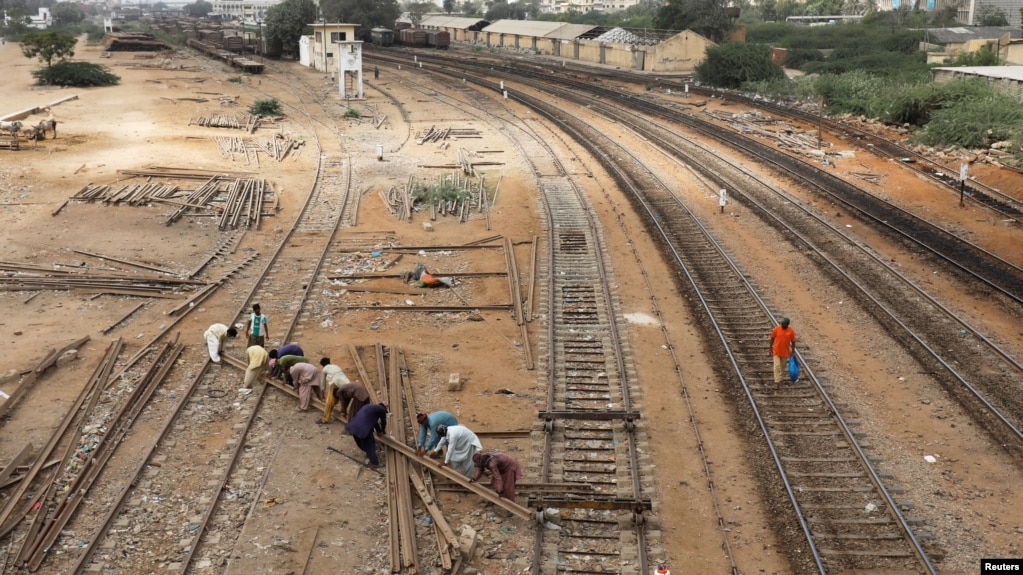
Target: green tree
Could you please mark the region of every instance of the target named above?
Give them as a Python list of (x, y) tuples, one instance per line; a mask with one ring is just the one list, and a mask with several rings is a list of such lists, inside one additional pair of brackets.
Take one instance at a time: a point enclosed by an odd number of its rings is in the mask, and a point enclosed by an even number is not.
[(481, 17), (484, 15), (483, 4), (480, 0), (465, 0), (459, 4), (459, 12), (466, 17)]
[(41, 85), (71, 86), (80, 87), (107, 86), (119, 83), (120, 78), (103, 65), (88, 62), (66, 61), (56, 62), (52, 67), (33, 70), (31, 74), (37, 78), (37, 83)]
[(978, 26), (987, 26), (991, 27), (1004, 26), (1010, 26), (1006, 12), (1000, 8), (989, 4), (980, 4), (975, 15), (975, 24)]
[(667, 4), (660, 8), (655, 19), (656, 28), (672, 30), (691, 30), (715, 42), (724, 42), (729, 36), (733, 28), (733, 20), (726, 0), (668, 0)]
[(24, 55), (29, 58), (37, 57), (40, 61), (45, 63), (47, 68), (51, 67), (54, 59), (61, 61), (73, 57), (77, 40), (72, 34), (50, 31), (28, 33), (23, 36), (21, 42), (21, 48)]
[(379, 27), (393, 28), (394, 23), (401, 14), (401, 9), (396, 0), (320, 0), (319, 5), (323, 16), (329, 21), (358, 23), (364, 29)]
[(85, 19), (86, 15), (83, 9), (79, 4), (72, 2), (60, 2), (51, 6), (51, 12), (54, 22), (57, 26), (66, 26), (80, 23)]
[(204, 0), (196, 0), (195, 2), (187, 5), (183, 9), (185, 14), (194, 17), (202, 18), (207, 16), (214, 9), (211, 3)]
[(297, 53), (300, 38), (306, 30), (308, 26), (316, 20), (317, 14), (316, 4), (311, 0), (286, 0), (269, 8), (264, 21), (267, 40), (271, 42), (279, 41), (286, 52)]
[(442, 6), (445, 13), (450, 15), (454, 11), (455, 7), (455, 0), (443, 0)]
[(436, 5), (429, 2), (416, 2), (408, 5), (407, 11), (409, 19), (414, 27), (418, 28), (419, 27), (424, 16), (436, 9)]
[(694, 72), (696, 79), (716, 87), (737, 89), (749, 82), (766, 82), (783, 79), (785, 75), (781, 67), (773, 63), (771, 58), (772, 52), (768, 45), (742, 42), (731, 42), (726, 44), (709, 48), (703, 61), (695, 67)]
[(492, 3), (484, 16), (485, 19), (492, 22), (502, 19), (524, 20), (531, 15), (536, 15), (539, 11), (536, 2), (520, 2), (510, 3), (503, 1)]

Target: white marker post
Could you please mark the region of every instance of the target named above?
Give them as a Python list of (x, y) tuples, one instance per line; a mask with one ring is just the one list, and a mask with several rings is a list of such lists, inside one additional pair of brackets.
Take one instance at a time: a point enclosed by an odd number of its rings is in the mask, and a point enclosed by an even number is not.
[(727, 203), (727, 193), (726, 189), (719, 189), (719, 199), (720, 213), (724, 214), (724, 209)]

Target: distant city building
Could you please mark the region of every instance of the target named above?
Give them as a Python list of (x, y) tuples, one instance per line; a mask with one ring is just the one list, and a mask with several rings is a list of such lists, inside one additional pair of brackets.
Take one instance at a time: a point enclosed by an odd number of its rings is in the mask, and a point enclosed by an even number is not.
[(248, 22), (253, 22), (265, 20), (267, 10), (281, 1), (279, 0), (250, 0), (246, 1), (230, 0), (209, 0), (213, 7), (211, 15), (219, 15), (226, 20), (238, 20)]
[(550, 14), (562, 14), (570, 12), (574, 12), (583, 14), (595, 10), (611, 13), (620, 11), (639, 4), (639, 0), (540, 0), (539, 5), (541, 13)]

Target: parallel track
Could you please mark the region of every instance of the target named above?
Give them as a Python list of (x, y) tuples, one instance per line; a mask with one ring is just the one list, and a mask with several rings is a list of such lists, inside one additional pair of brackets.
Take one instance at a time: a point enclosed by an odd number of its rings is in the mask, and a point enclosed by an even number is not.
[[(645, 432), (637, 425), (640, 415), (629, 382), (634, 379), (628, 346), (618, 327), (621, 320), (600, 226), (585, 197), (543, 137), (489, 97), (475, 97), (471, 105), (485, 111), (484, 120), (496, 124), (515, 143), (535, 175), (546, 220), (546, 258), (540, 258), (541, 276), (549, 279), (540, 304), (547, 322), (547, 332), (540, 345), (542, 383), (548, 394), (540, 445), (528, 469), (537, 469), (543, 482), (590, 484), (592, 491), (560, 497), (542, 497), (529, 502), (540, 514), (548, 504), (560, 508), (560, 531), (538, 529), (532, 573), (604, 573), (641, 574), (651, 571), (647, 555), (652, 544), (645, 523), (652, 507), (649, 480), (642, 470), (638, 448), (645, 442)], [(430, 89), (424, 89), (437, 99), (447, 99)]]
[[(274, 455), (276, 431), (258, 416), (267, 386), (258, 384), (250, 395), (235, 392), (241, 384), (241, 373), (192, 357), (174, 371), (186, 381), (176, 392), (183, 398), (152, 453), (131, 480), (131, 487), (114, 497), (115, 502), (101, 532), (78, 559), (74, 574), (100, 569), (110, 573), (144, 573), (154, 561), (154, 548), (160, 549), (163, 570), (185, 574), (226, 565), (239, 536), (266, 465)], [(281, 334), (281, 341), (289, 340), (303, 320), (304, 305), (345, 214), (355, 212), (349, 205), (350, 161), (340, 143), (337, 128), (309, 122), (320, 155), (312, 189), (293, 227), (244, 301), (261, 303), (274, 322), (271, 334)], [(165, 466), (206, 471), (205, 489), (198, 493), (180, 493), (176, 486), (181, 479), (161, 470)], [(144, 538), (147, 555), (128, 554)], [(101, 549), (120, 549), (121, 557), (111, 556)], [(242, 322), (248, 306), (238, 312)], [(308, 106), (299, 95), (299, 106)]]

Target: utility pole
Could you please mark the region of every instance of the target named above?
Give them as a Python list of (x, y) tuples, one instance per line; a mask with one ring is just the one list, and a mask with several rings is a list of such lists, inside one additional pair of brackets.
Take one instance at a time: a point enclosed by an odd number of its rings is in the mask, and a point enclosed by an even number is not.
[(321, 33), (321, 38), (323, 61), (323, 71), (326, 76), (328, 74), (327, 69), (326, 44), (326, 32), (325, 19), (320, 17)]
[(817, 141), (817, 145), (818, 149), (822, 149), (822, 128), (823, 120), (824, 98), (823, 96), (818, 96), (818, 105), (819, 115), (818, 120)]

